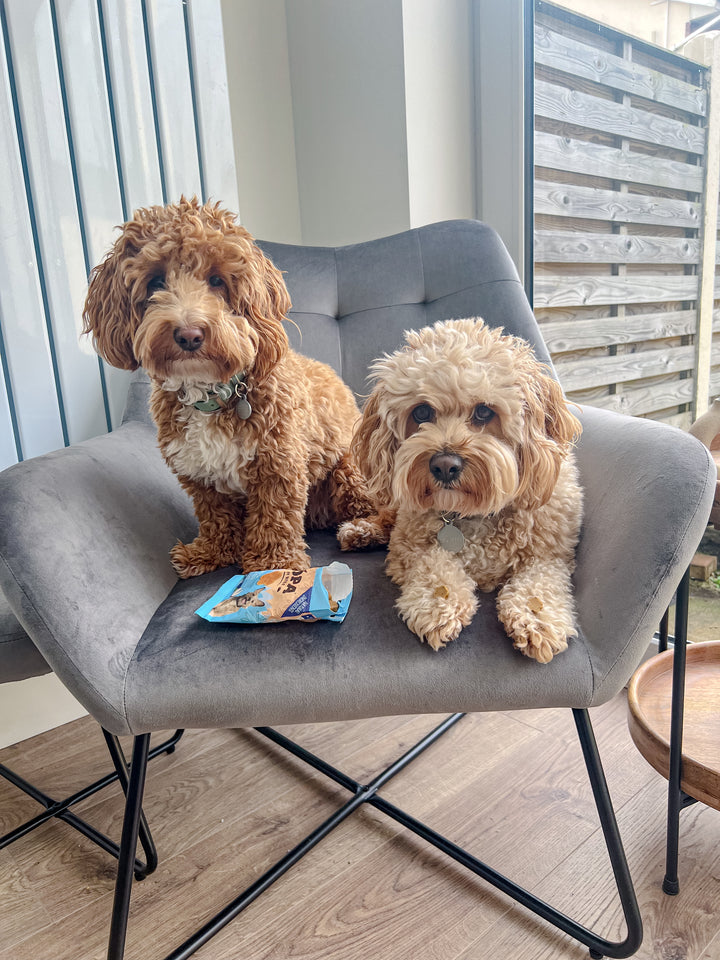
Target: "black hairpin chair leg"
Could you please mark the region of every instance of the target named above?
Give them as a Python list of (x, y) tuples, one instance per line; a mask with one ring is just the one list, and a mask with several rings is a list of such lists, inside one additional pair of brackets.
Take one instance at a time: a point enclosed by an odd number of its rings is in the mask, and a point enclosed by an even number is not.
[[(120, 848), (118, 844), (74, 813), (69, 808), (93, 795), (119, 779), (124, 793), (127, 786), (127, 765), (118, 740), (103, 731), (115, 770), (62, 800), (55, 800), (6, 766), (0, 763), (0, 775), (31, 797), (43, 807), (43, 811), (0, 837), (0, 850), (24, 836), (53, 817), (64, 821), (115, 858), (119, 856)], [(154, 870), (157, 864), (157, 857), (149, 829), (143, 817), (141, 841), (147, 860), (146, 864), (136, 859), (135, 872), (137, 879), (141, 879)], [(177, 730), (173, 735), (153, 749), (149, 754), (150, 759), (162, 753), (171, 753), (183, 734), (183, 730)]]
[(663, 891), (670, 896), (679, 894), (678, 865), (679, 841), (679, 820), (681, 810), (697, 801), (681, 789), (685, 682), (690, 576), (689, 568), (678, 588), (676, 596), (675, 627), (671, 711), (671, 721), (669, 765), (666, 863), (666, 872), (663, 882)]
[(121, 840), (108, 951), (108, 960), (122, 960), (124, 953), (136, 848), (142, 819), (142, 803), (149, 749), (150, 734), (135, 737), (131, 762)]
[[(146, 864), (135, 867), (135, 878), (139, 880), (143, 879), (155, 870), (158, 862), (157, 853), (145, 816), (141, 809), (140, 815), (139, 830), (140, 841), (146, 857)], [(127, 762), (117, 737), (102, 729), (120, 784), (127, 799), (129, 780)]]
[[(223, 928), (335, 828), (364, 803), (374, 806), (538, 915), (588, 947), (592, 958), (610, 957), (623, 958), (631, 956), (642, 942), (642, 922), (589, 716), (586, 710), (573, 710), (579, 738), (627, 927), (627, 935), (621, 942), (608, 941), (565, 915), (490, 867), (393, 804), (378, 796), (378, 790), (462, 718), (462, 714), (451, 715), (369, 783), (362, 785), (274, 730), (263, 727), (256, 730), (348, 790), (352, 796), (338, 810), (174, 951), (166, 956), (164, 960), (185, 960)], [(148, 735), (136, 738), (133, 751), (107, 960), (123, 960), (133, 874), (132, 864), (140, 828)]]

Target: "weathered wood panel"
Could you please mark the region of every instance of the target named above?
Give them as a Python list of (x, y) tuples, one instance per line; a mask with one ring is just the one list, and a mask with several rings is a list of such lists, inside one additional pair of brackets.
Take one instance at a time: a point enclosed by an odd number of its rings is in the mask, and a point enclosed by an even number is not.
[(700, 256), (700, 247), (698, 239), (619, 234), (541, 231), (536, 229), (534, 237), (535, 261), (545, 263), (637, 263), (698, 264)]
[(681, 403), (692, 403), (694, 381), (690, 379), (679, 380), (672, 378), (662, 384), (645, 385), (638, 388), (626, 387), (623, 392), (597, 397), (592, 400), (592, 405), (631, 416), (644, 416), (659, 411), (676, 408)]
[[(697, 320), (696, 310), (661, 313), (646, 313), (628, 316), (565, 321), (549, 321), (541, 325), (544, 340), (551, 353), (560, 354), (575, 350), (667, 339), (693, 335)], [(720, 333), (720, 309), (714, 315), (713, 329)]]
[(651, 350), (607, 357), (592, 357), (584, 360), (555, 362), (555, 366), (561, 381), (567, 391), (585, 389), (610, 383), (618, 384), (627, 381), (633, 381), (669, 373), (692, 371), (694, 364), (694, 347), (690, 346), (663, 350)]
[(646, 154), (641, 154), (578, 139), (537, 131), (535, 135), (535, 162), (536, 166), (577, 173), (632, 183), (636, 183), (702, 193), (704, 169), (696, 164), (680, 162)]
[(698, 292), (698, 277), (694, 275), (680, 276), (665, 276), (661, 275), (645, 276), (635, 275), (622, 277), (610, 276), (599, 277), (589, 276), (536, 275), (534, 285), (534, 303), (540, 307), (555, 307), (585, 305), (647, 303), (696, 299)]
[(633, 140), (641, 141), (702, 155), (705, 148), (705, 131), (703, 127), (681, 122), (655, 113), (580, 92), (558, 84), (537, 80), (535, 86), (535, 110), (537, 115), (571, 124), (585, 126)]
[[(672, 377), (661, 383), (637, 387), (633, 385), (624, 387), (622, 392), (594, 397), (586, 402), (594, 406), (632, 416), (648, 416), (656, 412), (675, 409), (680, 404), (691, 404), (694, 393), (695, 383), (692, 378), (678, 379)], [(711, 376), (710, 391), (720, 395), (720, 374)]]
[[(557, 371), (569, 398), (640, 416), (653, 416), (688, 427), (697, 387), (696, 366), (700, 263), (720, 263), (717, 235), (703, 241), (700, 230), (704, 215), (708, 110), (708, 69), (541, 0), (536, 0), (535, 264), (534, 303)], [(715, 282), (712, 350), (705, 350), (711, 393), (720, 389), (720, 286)], [(708, 202), (717, 208), (717, 189)]]
[(699, 204), (695, 202), (596, 188), (554, 183), (544, 180), (535, 180), (535, 212), (564, 217), (584, 218), (621, 223), (636, 223), (669, 226), (679, 226), (697, 229), (700, 221), (701, 211)]
[(703, 88), (606, 52), (537, 24), (535, 28), (535, 59), (537, 63), (565, 72), (575, 77), (583, 77), (612, 88), (647, 99), (670, 105), (691, 113), (704, 116), (707, 108), (707, 91)]

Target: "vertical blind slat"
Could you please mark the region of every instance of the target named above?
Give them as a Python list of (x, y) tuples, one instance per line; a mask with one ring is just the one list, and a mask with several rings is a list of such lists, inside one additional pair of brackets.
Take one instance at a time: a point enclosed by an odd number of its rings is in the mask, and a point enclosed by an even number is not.
[[(115, 238), (115, 227), (124, 220), (116, 155), (106, 82), (97, 3), (93, 0), (55, 0), (62, 55), (65, 95), (68, 103), (75, 163), (79, 188), (80, 224), (84, 231), (88, 270), (100, 261)], [(113, 427), (120, 424), (129, 378), (129, 373), (104, 365), (103, 391)], [(91, 345), (85, 341), (80, 343), (80, 349), (93, 353)]]
[(104, 402), (97, 360), (89, 345), (78, 346), (87, 277), (72, 168), (50, 4), (42, 0), (6, 0), (11, 39), (15, 52), (15, 67), (32, 193), (32, 202), (39, 240), (41, 267), (47, 298), (47, 330), (56, 359), (58, 392), (67, 427), (67, 440), (73, 442), (107, 431)]
[[(4, 430), (7, 424), (13, 431), (9, 404), (12, 398), (18, 422), (17, 429), (21, 457), (26, 458), (63, 446), (63, 432), (43, 306), (43, 302), (22, 164), (21, 132), (17, 129), (13, 99), (15, 84), (14, 61), (8, 23), (3, 22), (3, 42), (0, 47), (1, 69), (0, 98), (0, 159), (3, 175), (0, 179), (0, 320), (3, 326), (3, 341), (7, 367), (8, 386), (3, 385), (3, 459), (12, 456), (14, 430), (9, 437)], [(9, 60), (6, 54), (6, 46), (12, 52)]]
[[(137, 207), (164, 203), (202, 190), (237, 210), (237, 195), (219, 0), (36, 0), (0, 0), (4, 42), (0, 52), (0, 247), (0, 467), (103, 432), (119, 424), (130, 374), (102, 364), (80, 333), (88, 270), (102, 259), (117, 234), (115, 230)], [(5, 41), (12, 60), (6, 63)]]
[(173, 0), (147, 0), (146, 5), (148, 17), (149, 37), (161, 150), (168, 202), (176, 202), (183, 194), (188, 197), (193, 195), (202, 196), (195, 126), (192, 106), (193, 100), (188, 59), (183, 5)]
[(239, 212), (236, 172), (232, 150), (227, 148), (232, 141), (232, 131), (223, 37), (220, 0), (191, 0), (188, 6), (189, 37), (193, 66), (200, 147), (204, 183), (208, 199), (219, 200), (231, 211)]
[(154, 127), (151, 91), (145, 43), (141, 0), (103, 0), (102, 7), (112, 89), (111, 93), (116, 122), (119, 150), (128, 216), (137, 208), (163, 202), (159, 162)]

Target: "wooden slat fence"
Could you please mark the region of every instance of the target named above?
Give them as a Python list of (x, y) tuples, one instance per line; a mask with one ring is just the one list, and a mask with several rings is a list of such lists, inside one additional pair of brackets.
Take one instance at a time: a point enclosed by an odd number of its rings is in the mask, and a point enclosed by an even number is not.
[[(534, 307), (563, 386), (571, 399), (688, 427), (695, 409), (702, 411), (710, 398), (720, 393), (720, 281), (714, 280), (714, 302), (706, 302), (707, 317), (700, 319), (700, 267), (705, 247), (712, 250), (713, 263), (720, 262), (717, 228), (708, 236), (703, 228), (707, 157), (713, 153), (708, 139), (710, 71), (704, 67), (541, 0), (536, 0), (535, 53), (535, 230)], [(701, 321), (709, 331), (703, 356), (697, 356)], [(696, 396), (696, 383), (708, 385), (709, 392)], [(704, 365), (705, 380), (697, 376), (698, 364)], [(717, 190), (708, 203), (718, 204)]]
[(231, 209), (237, 209), (237, 190), (219, 0), (0, 0), (0, 315), (0, 469), (15, 462), (103, 432), (119, 423), (127, 387), (127, 374), (104, 365), (79, 335), (88, 270), (100, 260), (116, 235), (114, 230), (136, 207), (176, 200), (182, 193), (221, 200)]

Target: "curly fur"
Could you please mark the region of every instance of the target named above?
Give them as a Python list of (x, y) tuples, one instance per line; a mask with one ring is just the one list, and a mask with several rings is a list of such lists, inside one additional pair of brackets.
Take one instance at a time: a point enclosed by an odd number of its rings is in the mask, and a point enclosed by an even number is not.
[[(375, 382), (351, 447), (367, 481), (380, 518), (394, 517), (386, 569), (391, 579), (402, 587), (397, 609), (410, 628), (436, 650), (456, 638), (477, 610), (476, 588), (486, 592), (498, 589), (498, 616), (518, 650), (544, 664), (565, 648), (574, 628), (571, 576), (581, 519), (582, 499), (574, 462), (573, 443), (582, 427), (568, 409), (559, 385), (539, 363), (526, 342), (486, 326), (480, 318), (447, 321), (406, 334), (406, 347), (372, 365)], [(378, 518), (367, 518), (342, 525), (339, 536), (345, 549), (363, 546)], [(450, 553), (438, 543), (437, 536), (451, 513), (466, 542), (460, 553)], [(451, 458), (458, 475), (438, 475), (438, 458)]]
[[(360, 415), (351, 392), (328, 366), (292, 352), (282, 323), (291, 303), (281, 274), (229, 212), (219, 206), (182, 198), (178, 204), (140, 209), (121, 229), (121, 234), (104, 261), (92, 271), (84, 314), (84, 332), (92, 335), (96, 350), (111, 364), (128, 370), (143, 366), (152, 380), (151, 409), (163, 455), (193, 500), (200, 530), (192, 544), (178, 543), (171, 551), (172, 562), (180, 577), (194, 576), (238, 561), (245, 570), (308, 567), (304, 525), (320, 527), (371, 511), (364, 480), (348, 450), (353, 426)], [(243, 372), (253, 413), (246, 421), (237, 416), (233, 401), (209, 414), (192, 406), (217, 384), (226, 382)]]

